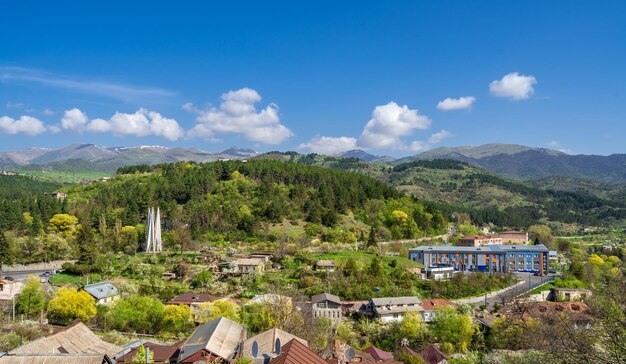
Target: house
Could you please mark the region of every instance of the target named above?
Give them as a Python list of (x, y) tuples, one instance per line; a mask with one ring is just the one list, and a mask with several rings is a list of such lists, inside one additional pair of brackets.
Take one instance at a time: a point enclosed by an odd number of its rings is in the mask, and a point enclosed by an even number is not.
[(327, 362), (317, 355), (304, 344), (296, 339), (292, 339), (280, 348), (278, 356), (270, 360), (269, 364), (327, 364)]
[(370, 347), (363, 349), (363, 352), (370, 354), (375, 361), (383, 361), (387, 362), (393, 360), (394, 360), (393, 354), (389, 352), (384, 351), (374, 346), (370, 346)]
[(494, 245), (502, 245), (503, 241), (501, 237), (494, 235), (481, 235), (479, 236), (465, 236), (460, 239), (457, 245), (467, 247), (480, 247)]
[(549, 249), (543, 245), (495, 245), (480, 247), (472, 247), (441, 245), (428, 245), (409, 249), (409, 259), (413, 260), (426, 266), (448, 265), (453, 267), (455, 271), (509, 272), (529, 272), (543, 274), (547, 273), (549, 262), (548, 255)]
[(335, 262), (332, 260), (319, 260), (314, 264), (313, 269), (317, 271), (328, 272), (334, 272), (336, 267), (335, 266)]
[(528, 244), (529, 240), (529, 236), (527, 232), (523, 231), (505, 231), (498, 234), (498, 236), (502, 239), (503, 243), (510, 244)]
[(396, 297), (374, 298), (370, 299), (367, 306), (367, 311), (373, 316), (384, 322), (397, 321), (401, 320), (407, 312), (416, 312), (420, 313), (424, 310), (420, 305), (420, 300), (418, 297), (410, 296), (408, 297)]
[(323, 351), (320, 355), (328, 364), (345, 364), (357, 362), (375, 362), (376, 360), (368, 353), (353, 348), (348, 345), (343, 343), (339, 340), (335, 339)]
[(38, 353), (34, 354), (8, 354), (0, 357), (0, 364), (113, 364), (114, 362), (105, 354), (70, 353)]
[(262, 364), (268, 362), (272, 358), (276, 357), (280, 354), (282, 346), (292, 340), (296, 340), (308, 347), (308, 343), (307, 341), (279, 329), (273, 328), (250, 338), (246, 340), (241, 344), (238, 356), (252, 359), (254, 363)]
[(323, 293), (311, 297), (312, 311), (313, 317), (322, 317), (328, 319), (334, 323), (340, 322), (343, 317), (342, 312), (342, 303), (340, 298), (334, 295), (327, 293)]
[(240, 274), (263, 274), (265, 270), (265, 263), (264, 259), (258, 258), (242, 258), (232, 261), (223, 262), (218, 265), (219, 271), (223, 273)]
[(219, 297), (212, 295), (204, 293), (190, 292), (186, 292), (188, 293), (181, 294), (168, 301), (167, 304), (174, 305), (185, 305), (190, 307), (192, 314), (197, 314), (200, 305), (206, 303), (213, 302), (220, 299)]
[(419, 354), (426, 363), (431, 364), (435, 364), (446, 363), (449, 358), (444, 354), (434, 345), (430, 344), (426, 348), (422, 350)]
[(99, 283), (84, 285), (81, 289), (85, 291), (95, 298), (97, 304), (101, 304), (105, 305), (110, 303), (119, 298), (119, 293), (116, 287), (108, 282), (101, 282)]
[(13, 281), (0, 279), (0, 301), (10, 301), (23, 290), (24, 284), (20, 282), (15, 282)]
[(438, 265), (436, 266), (430, 266), (425, 268), (424, 271), (427, 279), (438, 280), (446, 280), (451, 279), (454, 273), (454, 267), (449, 265)]
[(448, 307), (456, 308), (457, 306), (455, 303), (444, 299), (425, 299), (420, 302), (420, 305), (423, 309), (422, 313), (423, 321), (428, 323), (433, 321), (436, 315), (437, 311), (443, 308)]
[(48, 354), (99, 354), (102, 359), (104, 354), (109, 358), (114, 357), (116, 353), (122, 351), (121, 347), (102, 340), (80, 321), (76, 321), (64, 330), (52, 335), (34, 340), (9, 351), (10, 355), (24, 354), (25, 355)]
[(67, 196), (67, 194), (62, 192), (54, 192), (50, 194), (50, 196), (56, 199), (60, 200), (64, 200)]
[(176, 363), (182, 346), (186, 341), (181, 341), (177, 343), (169, 345), (167, 344), (152, 342), (142, 340), (137, 342), (136, 342), (130, 347), (125, 350), (123, 355), (118, 354), (118, 357), (115, 363), (120, 364), (133, 363), (133, 359), (137, 356), (140, 346), (143, 345), (145, 349), (150, 351), (152, 358), (151, 363), (162, 364), (167, 364)]
[(273, 258), (273, 254), (271, 253), (252, 253), (254, 254), (250, 254), (249, 257), (250, 258), (262, 259), (265, 263), (269, 263), (272, 259)]
[(549, 298), (554, 301), (560, 302), (577, 301), (581, 301), (591, 296), (592, 292), (588, 289), (574, 288), (551, 288)]
[(245, 328), (239, 323), (223, 317), (219, 317), (205, 324), (199, 326), (188, 339), (184, 344), (180, 350), (177, 363), (184, 364), (190, 364), (198, 362), (206, 362), (215, 363), (227, 361), (233, 359), (236, 349), (245, 337)]

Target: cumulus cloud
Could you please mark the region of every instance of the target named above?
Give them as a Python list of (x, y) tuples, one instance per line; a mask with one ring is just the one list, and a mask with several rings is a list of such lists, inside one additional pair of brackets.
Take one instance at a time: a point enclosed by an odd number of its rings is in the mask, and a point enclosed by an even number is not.
[(6, 116), (2, 116), (4, 117), (0, 117), (0, 132), (7, 134), (16, 135), (14, 134), (23, 133), (32, 136), (40, 134), (46, 131), (46, 128), (43, 123), (39, 120), (33, 117), (29, 116), (22, 116), (16, 120)]
[(432, 134), (428, 141), (429, 144), (436, 144), (440, 142), (442, 140), (451, 136), (453, 135), (449, 132), (445, 130), (442, 130), (433, 134)]
[(163, 137), (173, 141), (178, 139), (184, 135), (184, 131), (175, 119), (167, 118), (158, 113), (141, 108), (133, 114), (116, 112), (109, 120), (101, 119), (92, 119), (86, 126), (87, 131), (99, 133), (105, 133), (109, 132), (117, 136), (132, 136), (143, 137), (151, 135)]
[(340, 154), (347, 151), (355, 149), (357, 142), (356, 138), (348, 137), (339, 137), (317, 136), (306, 143), (300, 144), (299, 148), (303, 149), (307, 149), (312, 152), (321, 154), (332, 155)]
[(426, 116), (419, 114), (417, 110), (411, 109), (405, 105), (401, 106), (394, 102), (389, 102), (388, 104), (377, 106), (372, 113), (372, 117), (366, 125), (358, 141), (358, 146), (365, 148), (380, 149), (392, 149), (401, 150), (407, 148), (401, 138), (412, 134), (415, 129), (425, 129), (429, 128), (431, 124), (431, 120)]
[(437, 108), (441, 110), (446, 111), (464, 109), (470, 108), (475, 101), (475, 97), (471, 96), (464, 96), (466, 97), (461, 97), (457, 99), (447, 98), (437, 104)]
[(65, 130), (80, 132), (82, 132), (87, 124), (89, 120), (86, 114), (77, 108), (74, 108), (69, 110), (65, 110), (64, 114), (61, 120), (61, 128)]
[(528, 76), (522, 75), (517, 72), (506, 74), (501, 80), (496, 80), (490, 83), (490, 92), (493, 96), (510, 98), (516, 100), (528, 99), (534, 92), (533, 86), (538, 82), (534, 76)]
[(239, 90), (227, 92), (221, 96), (221, 102), (218, 108), (213, 107), (207, 110), (201, 110), (188, 103), (184, 105), (182, 109), (198, 113), (197, 124), (186, 134), (190, 137), (211, 138), (216, 135), (230, 133), (243, 135), (247, 140), (270, 145), (279, 144), (294, 134), (280, 122), (277, 105), (271, 104), (257, 112), (255, 105), (261, 101), (261, 97), (254, 89), (244, 88)]

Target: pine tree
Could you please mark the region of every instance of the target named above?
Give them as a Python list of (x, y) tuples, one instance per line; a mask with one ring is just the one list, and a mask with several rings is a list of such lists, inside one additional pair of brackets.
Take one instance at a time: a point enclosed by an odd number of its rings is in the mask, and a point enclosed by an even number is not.
[(375, 246), (377, 242), (377, 240), (376, 233), (377, 235), (376, 229), (373, 225), (370, 230), (369, 236), (368, 239), (368, 246)]
[(7, 264), (11, 264), (13, 261), (13, 255), (11, 251), (9, 243), (3, 231), (0, 230), (0, 276), (2, 276), (2, 271), (3, 265)]

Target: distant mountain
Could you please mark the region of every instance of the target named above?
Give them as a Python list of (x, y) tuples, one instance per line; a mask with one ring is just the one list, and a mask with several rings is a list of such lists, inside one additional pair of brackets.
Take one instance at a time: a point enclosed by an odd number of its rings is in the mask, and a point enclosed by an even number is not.
[(138, 164), (153, 164), (184, 161), (206, 162), (219, 160), (242, 159), (251, 158), (259, 154), (252, 150), (233, 147), (221, 152), (212, 153), (193, 148), (171, 148), (159, 146), (100, 147), (93, 144), (73, 144), (59, 149), (46, 149), (32, 148), (20, 151), (0, 153), (0, 168), (6, 169), (27, 168), (66, 170), (87, 170), (111, 172), (122, 166)]
[(347, 151), (339, 155), (342, 157), (359, 159), (368, 162), (375, 162), (390, 163), (396, 160), (395, 158), (390, 156), (379, 156), (368, 153), (362, 150), (353, 150)]
[(397, 165), (418, 160), (447, 159), (465, 162), (472, 165), (481, 167), (493, 173), (515, 179), (522, 180), (532, 180), (555, 176), (587, 179), (601, 182), (612, 183), (626, 182), (626, 154), (616, 154), (608, 156), (590, 155), (570, 155), (559, 151), (540, 148), (532, 148), (524, 146), (507, 144), (487, 144), (474, 147), (468, 146), (452, 148), (438, 148), (424, 152), (412, 157), (401, 158), (391, 163)]

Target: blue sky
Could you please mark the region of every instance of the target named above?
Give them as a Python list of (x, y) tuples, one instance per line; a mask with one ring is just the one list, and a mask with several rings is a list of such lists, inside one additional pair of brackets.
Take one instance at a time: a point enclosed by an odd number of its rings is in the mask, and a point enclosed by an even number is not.
[(493, 142), (522, 144), (589, 154), (625, 153), (623, 142), (626, 131), (626, 1), (538, 1), (516, 2), (479, 1), (237, 2), (66, 2), (0, 1), (0, 151), (32, 147), (57, 147), (81, 141), (106, 146), (155, 145), (197, 147), (214, 152), (234, 145), (262, 151), (289, 150), (335, 153), (360, 147), (376, 154), (407, 155), (438, 146), (476, 145)]

